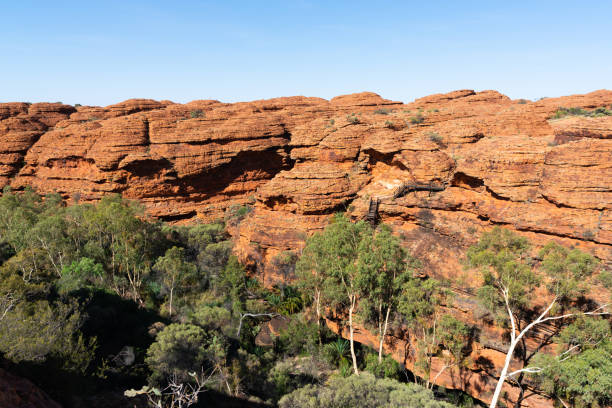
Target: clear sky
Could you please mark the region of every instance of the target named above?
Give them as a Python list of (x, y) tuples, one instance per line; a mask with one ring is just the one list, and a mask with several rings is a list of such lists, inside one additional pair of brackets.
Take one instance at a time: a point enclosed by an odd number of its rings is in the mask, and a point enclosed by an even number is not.
[(106, 105), (136, 97), (185, 102), (196, 99), (215, 99), (230, 102), (294, 95), (330, 97), (364, 90), (376, 92), (387, 98), (407, 102), (421, 96), (458, 89), (495, 89), (513, 98), (535, 99), (590, 91), (603, 88), (612, 89), (612, 1), (405, 1), (264, 1), (112, 0), (96, 1), (0, 1), (0, 101), (59, 101), (72, 104)]

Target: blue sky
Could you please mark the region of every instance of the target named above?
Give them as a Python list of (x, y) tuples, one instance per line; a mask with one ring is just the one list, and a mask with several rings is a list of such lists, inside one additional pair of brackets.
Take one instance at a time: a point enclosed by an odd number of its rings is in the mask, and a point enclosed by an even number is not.
[(196, 99), (215, 99), (230, 102), (294, 95), (329, 97), (366, 90), (376, 92), (387, 98), (406, 102), (425, 95), (459, 89), (495, 89), (512, 97), (533, 99), (612, 88), (612, 2), (608, 1), (386, 1), (154, 1), (34, 1), (20, 0), (0, 3), (0, 101), (61, 101), (65, 103), (105, 105), (136, 97), (185, 102)]

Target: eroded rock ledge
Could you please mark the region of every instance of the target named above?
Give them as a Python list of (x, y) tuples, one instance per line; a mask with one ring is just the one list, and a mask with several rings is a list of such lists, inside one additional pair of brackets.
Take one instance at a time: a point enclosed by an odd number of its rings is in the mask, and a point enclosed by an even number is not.
[[(229, 205), (250, 203), (255, 209), (238, 225), (232, 227), (238, 253), (268, 284), (279, 278), (268, 261), (284, 250), (299, 251), (307, 235), (323, 228), (332, 213), (347, 210), (355, 219), (365, 217), (371, 199), (380, 199), (379, 212), (382, 221), (391, 224), (432, 276), (454, 279), (459, 297), (456, 313), (461, 319), (477, 323), (488, 340), (477, 345), (475, 353), (498, 366), (504, 353), (496, 345), (502, 334), (478, 319), (470, 292), (476, 283), (474, 277), (465, 275), (460, 263), (465, 248), (475, 242), (481, 231), (500, 224), (541, 243), (552, 239), (587, 250), (612, 266), (612, 117), (571, 117), (549, 120), (558, 107), (590, 109), (612, 105), (612, 91), (601, 90), (589, 94), (545, 99), (535, 102), (512, 100), (498, 92), (462, 90), (418, 99), (408, 104), (390, 101), (370, 92), (327, 99), (294, 97), (230, 104), (210, 100), (194, 101), (187, 104), (136, 99), (105, 107), (81, 107), (44, 103), (0, 103), (0, 185), (20, 189), (30, 185), (42, 192), (58, 191), (67, 200), (93, 201), (108, 193), (119, 193), (142, 202), (150, 215), (172, 222), (210, 220), (221, 216)], [(494, 384), (495, 368), (474, 364), (466, 381), (450, 374), (439, 378), (445, 386), (462, 388), (485, 401)], [(545, 398), (535, 396), (529, 399), (531, 406), (551, 406)], [(387, 349), (401, 360), (398, 342)], [(367, 343), (373, 337), (361, 329), (358, 338)], [(603, 297), (601, 288), (593, 287), (593, 297)], [(518, 391), (508, 386), (511, 395)]]

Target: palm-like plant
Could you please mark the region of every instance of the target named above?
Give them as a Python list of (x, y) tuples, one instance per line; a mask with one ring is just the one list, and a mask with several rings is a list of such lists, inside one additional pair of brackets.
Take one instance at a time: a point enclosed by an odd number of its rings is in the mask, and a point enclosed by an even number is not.
[(349, 341), (342, 339), (338, 339), (334, 342), (330, 343), (325, 346), (325, 353), (329, 361), (334, 365), (338, 366), (344, 361), (348, 361), (349, 347)]

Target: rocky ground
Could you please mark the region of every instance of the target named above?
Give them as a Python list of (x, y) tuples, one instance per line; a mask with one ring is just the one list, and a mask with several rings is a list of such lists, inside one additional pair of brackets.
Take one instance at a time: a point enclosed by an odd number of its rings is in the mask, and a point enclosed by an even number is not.
[[(240, 224), (231, 226), (238, 254), (267, 285), (284, 278), (275, 271), (271, 260), (282, 251), (299, 251), (308, 235), (323, 228), (333, 212), (346, 211), (355, 219), (365, 218), (372, 202), (378, 202), (379, 219), (393, 226), (415, 256), (423, 261), (427, 275), (452, 279), (458, 296), (454, 313), (462, 319), (480, 325), (482, 341), (474, 347), (474, 362), (467, 373), (449, 372), (438, 379), (442, 385), (463, 389), (486, 402), (495, 383), (492, 375), (503, 359), (502, 333), (485, 323), (471, 294), (478, 283), (477, 277), (465, 271), (461, 264), (464, 250), (476, 241), (481, 232), (496, 224), (515, 230), (539, 244), (552, 239), (591, 252), (606, 264), (612, 266), (612, 116), (590, 117), (578, 116), (550, 119), (559, 107), (598, 108), (612, 105), (612, 90), (536, 101), (513, 100), (497, 92), (464, 90), (420, 98), (409, 104), (390, 101), (370, 92), (327, 99), (294, 97), (230, 104), (209, 100), (179, 104), (136, 99), (105, 107), (71, 106), (58, 103), (0, 103), (0, 185), (17, 189), (32, 186), (41, 192), (58, 192), (68, 200), (91, 201), (111, 192), (142, 201), (150, 215), (171, 222), (189, 222), (219, 218), (230, 205), (249, 205), (254, 208)], [(399, 361), (404, 361), (402, 337), (398, 333), (386, 347)], [(529, 406), (552, 406), (544, 397), (530, 397)], [(362, 329), (356, 339), (374, 344), (374, 336)], [(591, 297), (604, 297), (603, 289), (593, 285)], [(511, 397), (519, 391), (510, 385), (506, 388)]]

